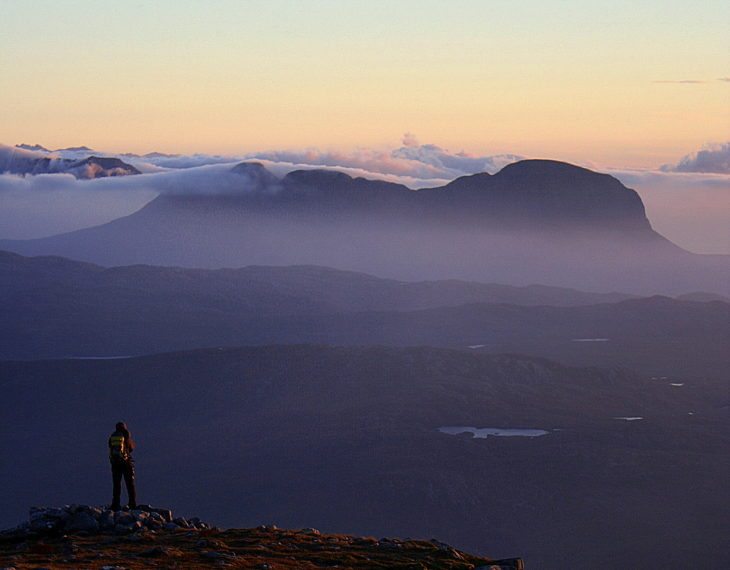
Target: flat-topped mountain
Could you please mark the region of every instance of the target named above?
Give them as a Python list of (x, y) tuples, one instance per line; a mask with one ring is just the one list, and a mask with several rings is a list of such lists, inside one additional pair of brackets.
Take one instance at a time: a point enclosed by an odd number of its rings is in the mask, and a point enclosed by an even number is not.
[(210, 182), (198, 192), (170, 192), (159, 196), (136, 213), (103, 225), (42, 239), (0, 242), (1, 248), (24, 254), (60, 255), (81, 260), (114, 265), (147, 264), (213, 268), (248, 265), (321, 265), (412, 280), (453, 278), (524, 285), (538, 283), (602, 291), (620, 290), (643, 294), (676, 294), (700, 290), (718, 294), (730, 293), (730, 256), (696, 256), (677, 247), (652, 229), (639, 196), (612, 177), (555, 161), (528, 160), (509, 165), (494, 175), (482, 174), (460, 178), (445, 186), (414, 191), (402, 185), (324, 170), (299, 170), (278, 178), (259, 163), (241, 163), (223, 176), (220, 187)]
[(293, 171), (278, 180), (259, 163), (242, 163), (233, 168), (233, 172), (257, 177), (256, 185), (244, 185), (237, 197), (244, 201), (249, 197), (254, 204), (261, 204), (256, 194), (265, 178), (265, 186), (280, 191), (272, 193), (270, 199), (295, 212), (316, 215), (331, 215), (356, 216), (360, 214), (397, 217), (403, 221), (426, 218), (432, 223), (470, 223), (507, 227), (533, 225), (538, 228), (595, 227), (597, 223), (612, 231), (644, 230), (648, 235), (651, 231), (641, 200), (636, 192), (625, 187), (616, 178), (565, 163), (548, 160), (524, 160), (505, 167), (495, 175), (485, 173), (461, 177), (442, 187), (413, 191), (405, 186), (378, 180), (351, 177), (341, 172), (314, 169)]

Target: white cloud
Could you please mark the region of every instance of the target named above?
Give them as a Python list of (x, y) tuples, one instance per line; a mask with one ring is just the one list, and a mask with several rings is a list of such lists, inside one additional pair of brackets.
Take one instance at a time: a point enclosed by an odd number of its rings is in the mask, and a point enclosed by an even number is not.
[[(142, 175), (92, 180), (76, 180), (72, 176), (59, 174), (22, 177), (6, 175), (0, 176), (0, 238), (21, 238), (38, 237), (103, 223), (133, 212), (160, 193), (205, 194), (237, 193), (246, 190), (246, 178), (229, 172), (233, 165), (243, 160), (257, 160), (280, 179), (292, 170), (320, 168), (334, 169), (354, 177), (386, 180), (416, 189), (443, 185), (459, 176), (485, 171), (494, 172), (521, 157), (514, 155), (474, 156), (463, 153), (452, 153), (435, 145), (419, 143), (413, 134), (405, 134), (402, 147), (392, 150), (359, 149), (352, 152), (322, 151), (314, 149), (299, 151), (275, 151), (227, 156), (202, 154), (134, 157), (101, 153), (107, 156), (118, 156), (143, 171)], [(730, 253), (730, 175), (688, 171), (692, 168), (716, 168), (730, 151), (730, 143), (711, 147), (660, 171), (607, 169), (594, 165), (583, 165), (613, 175), (640, 194), (646, 206), (648, 216), (655, 229), (680, 245), (696, 252)]]
[(406, 133), (403, 137), (403, 147), (391, 150), (379, 150), (363, 148), (351, 152), (323, 151), (318, 149), (271, 151), (252, 153), (246, 156), (276, 162), (323, 167), (332, 167), (353, 168), (373, 174), (383, 174), (424, 180), (415, 187), (429, 185), (426, 181), (431, 180), (435, 186), (439, 180), (452, 180), (459, 176), (484, 172), (494, 173), (507, 164), (520, 160), (525, 157), (509, 154), (477, 156), (462, 151), (454, 153), (433, 144), (420, 144), (414, 134)]
[(665, 165), (661, 168), (663, 171), (684, 172), (721, 173), (726, 174), (730, 174), (730, 141), (725, 143), (708, 145), (695, 153), (685, 156), (675, 165)]

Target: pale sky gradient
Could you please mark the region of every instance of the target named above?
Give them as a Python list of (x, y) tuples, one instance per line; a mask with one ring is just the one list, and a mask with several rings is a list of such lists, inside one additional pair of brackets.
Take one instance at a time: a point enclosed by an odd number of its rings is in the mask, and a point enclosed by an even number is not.
[(709, 142), (727, 141), (730, 130), (730, 82), (719, 80), (730, 75), (730, 2), (720, 0), (502, 1), (240, 1), (236, 0), (78, 1), (0, 0), (0, 143), (40, 143), (51, 148), (81, 144), (109, 151), (226, 152), (305, 147), (336, 148), (394, 146), (405, 131), (449, 149), (487, 154), (505, 152), (622, 167), (652, 167), (671, 162)]

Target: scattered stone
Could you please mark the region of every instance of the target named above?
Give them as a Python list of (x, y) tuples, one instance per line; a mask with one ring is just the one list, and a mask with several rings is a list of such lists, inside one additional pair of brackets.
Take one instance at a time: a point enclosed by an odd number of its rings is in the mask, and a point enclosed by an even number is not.
[(99, 517), (99, 528), (102, 530), (110, 530), (114, 528), (115, 524), (115, 519), (114, 512), (110, 510), (104, 510)]
[[(84, 532), (94, 533), (98, 531), (100, 526), (98, 520), (93, 516), (92, 512), (78, 511), (72, 515), (66, 523), (64, 527), (65, 531), (69, 532), (86, 531)], [(96, 516), (100, 516), (101, 512)]]
[(231, 559), (236, 557), (236, 554), (231, 552), (213, 551), (201, 551), (200, 554), (203, 558), (214, 560), (226, 560)]
[(310, 535), (318, 536), (322, 535), (320, 531), (314, 528), (306, 528), (301, 530), (302, 533)]
[(475, 570), (525, 570), (524, 561), (520, 558), (513, 558), (511, 559), (496, 560), (486, 565), (481, 565), (476, 567)]
[(74, 504), (58, 508), (36, 507), (30, 510), (28, 522), (13, 529), (0, 531), (0, 559), (4, 564), (37, 569), (36, 564), (100, 570), (99, 564), (107, 563), (101, 570), (125, 570), (123, 566), (108, 563), (130, 564), (134, 568), (170, 566), (196, 568), (210, 566), (234, 566), (269, 570), (279, 566), (277, 560), (292, 568), (317, 566), (348, 567), (357, 560), (358, 567), (447, 568), (471, 568), (475, 570), (525, 570), (521, 559), (491, 560), (459, 551), (448, 545), (435, 540), (428, 542), (411, 539), (375, 538), (325, 534), (314, 528), (304, 528), (300, 530), (281, 530), (274, 525), (264, 525), (254, 529), (231, 529), (223, 531), (210, 527), (198, 518), (173, 517), (172, 511), (143, 506), (138, 509), (113, 512), (106, 508)]
[(118, 512), (115, 518), (116, 524), (126, 525), (134, 523), (135, 521), (134, 515), (130, 513), (126, 512)]
[(153, 558), (158, 557), (164, 557), (169, 555), (169, 550), (161, 546), (156, 546), (152, 548), (139, 553), (140, 558), (141, 557)]

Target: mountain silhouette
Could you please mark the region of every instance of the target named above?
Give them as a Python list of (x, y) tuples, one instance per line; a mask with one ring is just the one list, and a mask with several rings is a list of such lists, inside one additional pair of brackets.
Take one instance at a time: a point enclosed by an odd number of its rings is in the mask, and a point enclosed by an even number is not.
[(509, 165), (495, 175), (483, 174), (462, 177), (442, 187), (414, 191), (403, 185), (354, 177), (331, 170), (297, 170), (279, 179), (259, 163), (243, 162), (224, 175), (225, 185), (202, 188), (199, 193), (164, 193), (132, 215), (99, 226), (41, 239), (0, 242), (0, 248), (28, 255), (58, 255), (102, 264), (127, 265), (140, 263), (212, 268), (249, 265), (321, 265), (409, 280), (454, 278), (524, 285), (538, 283), (600, 291), (620, 290), (643, 294), (676, 294), (700, 290), (718, 294), (730, 293), (730, 257), (696, 255), (683, 250), (653, 230), (638, 195), (611, 176), (564, 163), (545, 160), (527, 160)]
[[(38, 145), (30, 145), (22, 144), (15, 147), (0, 146), (0, 174), (7, 173), (11, 174), (26, 175), (69, 173), (80, 179), (88, 179), (115, 176), (135, 175), (141, 173), (137, 168), (115, 157), (109, 157), (89, 156), (83, 159), (64, 158), (47, 154), (48, 150)], [(84, 147), (79, 147), (71, 149), (58, 149), (69, 151), (82, 151), (91, 150)]]

